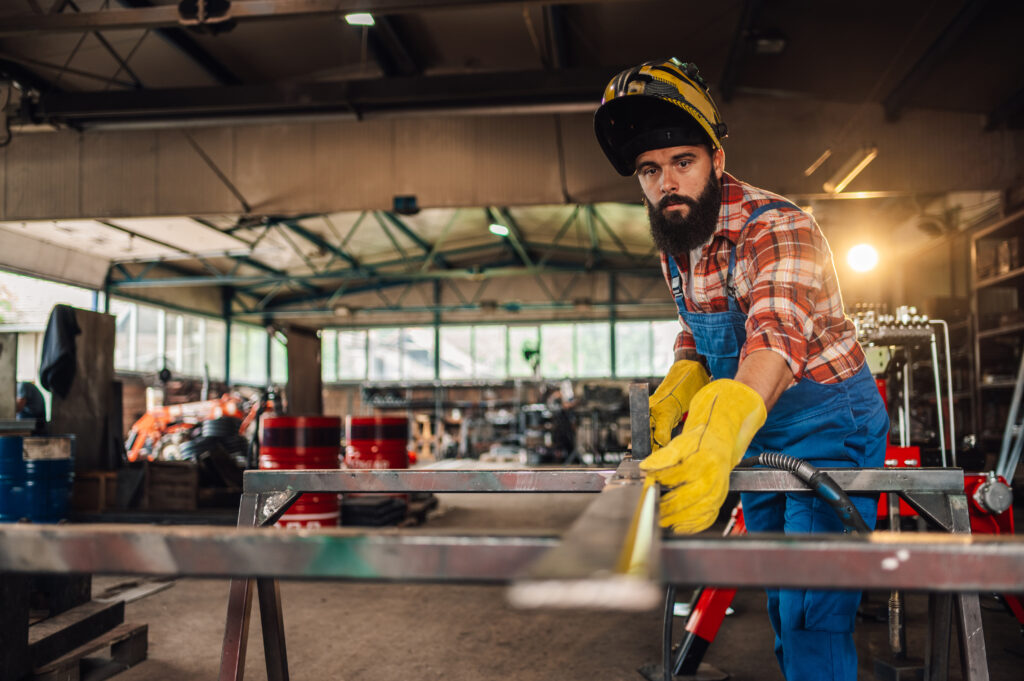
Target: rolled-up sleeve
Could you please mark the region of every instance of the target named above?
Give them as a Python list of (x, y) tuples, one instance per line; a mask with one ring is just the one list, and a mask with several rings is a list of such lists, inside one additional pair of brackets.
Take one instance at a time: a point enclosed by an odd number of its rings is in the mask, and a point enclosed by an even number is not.
[(740, 363), (754, 351), (771, 350), (782, 356), (797, 380), (805, 376), (808, 357), (808, 340), (813, 337), (813, 316), (824, 278), (824, 269), (830, 258), (827, 245), (806, 214), (788, 211), (772, 218), (772, 222), (755, 226), (744, 243), (745, 259), (751, 265), (746, 275), (751, 287), (749, 294), (750, 305), (745, 326), (747, 339), (740, 353)]

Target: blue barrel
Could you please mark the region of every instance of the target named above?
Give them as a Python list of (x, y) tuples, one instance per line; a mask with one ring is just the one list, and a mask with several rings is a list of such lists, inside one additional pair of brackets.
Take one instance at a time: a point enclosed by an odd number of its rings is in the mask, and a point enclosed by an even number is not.
[(25, 500), (25, 474), (23, 456), (23, 438), (18, 436), (1, 436), (0, 441), (0, 522), (14, 522), (28, 516)]
[(26, 517), (33, 522), (42, 523), (55, 523), (66, 517), (72, 482), (74, 477), (73, 456), (74, 437), (70, 436), (59, 436), (55, 437), (35, 437), (25, 438), (23, 445), (24, 485), (24, 505)]

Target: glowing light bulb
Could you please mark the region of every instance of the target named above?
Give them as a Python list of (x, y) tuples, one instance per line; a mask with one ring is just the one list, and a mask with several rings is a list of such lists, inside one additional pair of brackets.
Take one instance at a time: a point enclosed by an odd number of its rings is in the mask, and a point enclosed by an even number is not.
[(847, 257), (847, 262), (852, 269), (859, 272), (866, 272), (871, 270), (878, 264), (879, 256), (875, 248), (868, 244), (860, 244), (851, 248)]

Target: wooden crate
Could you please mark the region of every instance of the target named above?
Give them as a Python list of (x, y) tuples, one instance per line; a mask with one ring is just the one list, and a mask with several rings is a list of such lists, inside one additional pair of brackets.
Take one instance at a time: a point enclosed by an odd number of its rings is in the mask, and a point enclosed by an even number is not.
[(186, 462), (146, 462), (145, 469), (142, 508), (150, 510), (175, 511), (195, 510), (197, 506), (198, 490), (198, 470), (194, 464)]
[(117, 490), (117, 479), (118, 475), (116, 471), (89, 471), (76, 473), (72, 488), (71, 505), (76, 511), (99, 512), (111, 509), (116, 506)]

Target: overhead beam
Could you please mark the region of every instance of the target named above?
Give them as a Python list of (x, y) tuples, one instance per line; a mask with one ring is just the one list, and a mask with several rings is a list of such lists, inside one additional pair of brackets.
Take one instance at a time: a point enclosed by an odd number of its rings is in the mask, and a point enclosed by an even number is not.
[(1022, 87), (1000, 104), (988, 114), (984, 128), (987, 132), (993, 130), (1003, 125), (1011, 122), (1014, 117), (1024, 109), (1024, 87)]
[(744, 0), (741, 8), (739, 20), (735, 30), (727, 59), (720, 79), (719, 92), (721, 99), (726, 102), (731, 101), (736, 89), (742, 63), (749, 50), (749, 37), (761, 10), (763, 0)]
[(951, 50), (988, 4), (990, 0), (966, 0), (963, 6), (920, 57), (908, 72), (884, 99), (883, 104), (886, 120), (892, 122), (898, 120), (907, 102), (915, 90), (934, 69), (943, 57)]
[[(192, 60), (198, 66), (221, 85), (236, 85), (242, 83), (241, 79), (203, 48), (199, 44), (185, 29), (169, 27), (167, 28), (154, 28), (154, 32)], [(150, 0), (119, 0), (120, 4), (132, 9), (151, 8), (152, 4)]]
[[(349, 12), (368, 12), (378, 15), (395, 14), (489, 6), (522, 6), (524, 0), (235, 0), (226, 15), (237, 22), (323, 16), (336, 17)], [(26, 13), (5, 17), (0, 29), (0, 35), (11, 35), (125, 29), (151, 29), (181, 27), (177, 4), (172, 5), (86, 12), (74, 15)], [(553, 0), (528, 0), (525, 4), (543, 5), (552, 4)], [(573, 0), (577, 3), (611, 2), (615, 0)]]
[(307, 241), (313, 244), (325, 252), (329, 252), (350, 264), (353, 268), (360, 269), (361, 265), (355, 258), (340, 248), (335, 246), (318, 234), (307, 229), (298, 223), (292, 220), (281, 220), (280, 223)]
[[(380, 211), (387, 220), (412, 241), (426, 254), (431, 254), (434, 249), (432, 245), (420, 236), (400, 219), (397, 215), (389, 211)], [(434, 261), (444, 268), (451, 267), (443, 255), (434, 253), (433, 257)]]
[(563, 5), (553, 4), (544, 7), (544, 13), (548, 46), (548, 61), (547, 68), (557, 70), (568, 68), (570, 64), (570, 49), (565, 15), (566, 9)]
[(369, 48), (385, 76), (412, 76), (419, 75), (422, 71), (422, 67), (409, 49), (406, 42), (400, 36), (396, 30), (392, 19), (386, 16), (375, 18), (375, 25), (368, 30), (367, 40)]
[(595, 92), (600, 92), (613, 68), (502, 73), (500, 79), (491, 74), (463, 74), (415, 77), (397, 77), (339, 82), (281, 83), (193, 88), (153, 89), (138, 91), (52, 93), (42, 96), (33, 114), (46, 120), (94, 122), (133, 120), (175, 120), (185, 117), (209, 118), (311, 113), (348, 113), (354, 117), (407, 110), (485, 107), (516, 109), (527, 107), (546, 107), (552, 109), (567, 106), (596, 108)]

